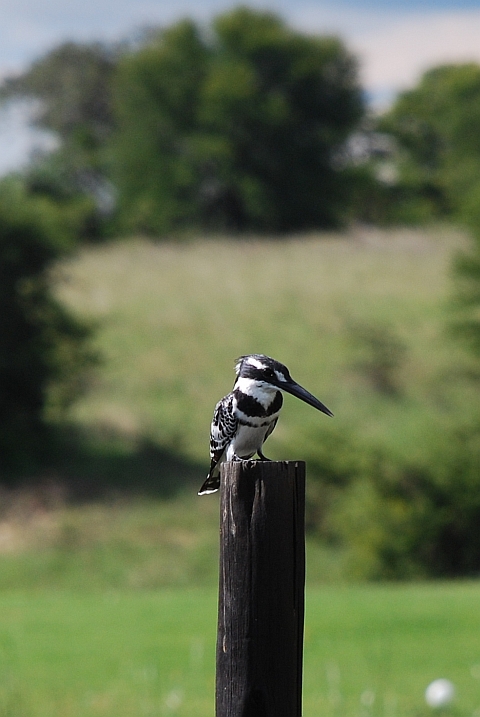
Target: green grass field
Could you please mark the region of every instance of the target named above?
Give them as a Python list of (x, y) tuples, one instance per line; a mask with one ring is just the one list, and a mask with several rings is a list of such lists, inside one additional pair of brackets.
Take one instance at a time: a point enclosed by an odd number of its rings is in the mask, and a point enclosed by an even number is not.
[[(216, 594), (214, 590), (186, 588), (182, 590), (101, 592), (88, 593), (65, 591), (6, 591), (0, 594), (0, 714), (17, 717), (126, 717), (176, 715), (183, 717), (211, 717), (214, 712), (214, 690), (216, 619)], [(452, 709), (442, 712), (442, 716), (465, 717), (479, 714), (480, 706), (480, 585), (475, 583), (430, 585), (345, 587), (310, 589), (307, 593), (304, 680), (304, 717), (419, 717), (430, 713), (424, 702), (425, 687), (435, 678), (446, 677), (454, 682), (458, 694)]]

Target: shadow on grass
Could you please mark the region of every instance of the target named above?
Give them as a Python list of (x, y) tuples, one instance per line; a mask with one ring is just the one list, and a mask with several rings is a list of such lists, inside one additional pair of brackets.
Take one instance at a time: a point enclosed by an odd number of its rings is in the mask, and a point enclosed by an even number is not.
[(134, 442), (110, 432), (95, 434), (62, 427), (50, 434), (44, 449), (41, 464), (26, 475), (24, 471), (2, 476), (1, 482), (7, 487), (32, 487), (50, 483), (60, 485), (71, 501), (82, 501), (119, 495), (147, 495), (167, 498), (185, 490), (196, 491), (204, 479), (206, 466), (194, 462), (146, 438), (140, 439)]

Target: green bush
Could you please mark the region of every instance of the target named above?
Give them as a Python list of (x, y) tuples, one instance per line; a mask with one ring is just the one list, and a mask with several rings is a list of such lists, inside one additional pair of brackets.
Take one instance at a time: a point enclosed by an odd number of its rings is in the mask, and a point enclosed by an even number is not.
[(468, 249), (458, 253), (454, 260), (453, 269), (455, 284), (453, 307), (455, 311), (455, 316), (451, 326), (454, 335), (462, 338), (476, 357), (480, 357), (480, 181), (469, 192), (464, 201), (463, 208), (467, 225), (471, 232), (471, 243)]
[(48, 452), (48, 434), (45, 417), (48, 388), (55, 382), (56, 387), (51, 398), (58, 408), (74, 396), (79, 386), (80, 373), (93, 357), (86, 347), (89, 330), (69, 314), (51, 295), (48, 280), (48, 270), (54, 260), (66, 253), (74, 243), (66, 228), (68, 223), (55, 206), (45, 199), (35, 199), (28, 195), (19, 181), (9, 180), (0, 185), (0, 380), (1, 384), (0, 405), (0, 418), (2, 425), (0, 436), (0, 468), (4, 474), (16, 469), (25, 471), (36, 466)]
[(429, 438), (419, 436), (419, 441), (426, 439), (420, 456), (408, 459), (360, 442), (347, 432), (327, 434), (308, 461), (313, 479), (308, 489), (307, 522), (310, 531), (344, 550), (348, 574), (359, 579), (391, 579), (476, 576), (480, 570), (480, 423), (461, 428), (443, 428), (439, 425)]
[(463, 339), (475, 356), (480, 357), (480, 226), (477, 234), (473, 236), (470, 250), (458, 253), (455, 259), (453, 269), (455, 280), (455, 292), (453, 300), (454, 318), (451, 323), (452, 334)]

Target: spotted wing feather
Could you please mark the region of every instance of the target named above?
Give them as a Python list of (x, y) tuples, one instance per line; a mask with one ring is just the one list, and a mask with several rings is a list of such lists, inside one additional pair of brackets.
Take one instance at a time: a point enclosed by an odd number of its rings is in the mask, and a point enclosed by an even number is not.
[(209, 472), (207, 477), (199, 492), (199, 495), (215, 492), (219, 487), (220, 483), (219, 470), (219, 466), (228, 446), (235, 436), (237, 430), (238, 424), (233, 411), (233, 394), (229, 394), (218, 402), (215, 408), (211, 425), (210, 442), (210, 451), (211, 463)]

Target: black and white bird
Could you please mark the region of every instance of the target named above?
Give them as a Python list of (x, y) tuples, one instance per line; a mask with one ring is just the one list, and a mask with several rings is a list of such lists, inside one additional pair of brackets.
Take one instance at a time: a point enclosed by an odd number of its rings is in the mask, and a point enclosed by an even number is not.
[(305, 389), (293, 380), (286, 366), (270, 357), (260, 354), (253, 354), (240, 357), (235, 364), (236, 378), (232, 391), (217, 403), (211, 425), (210, 444), (211, 463), (209, 473), (198, 494), (202, 495), (216, 492), (220, 485), (220, 463), (227, 461), (248, 459), (257, 454), (261, 460), (268, 460), (262, 452), (263, 444), (275, 428), (283, 401), (282, 391), (286, 391), (329, 416), (334, 416), (327, 407)]

